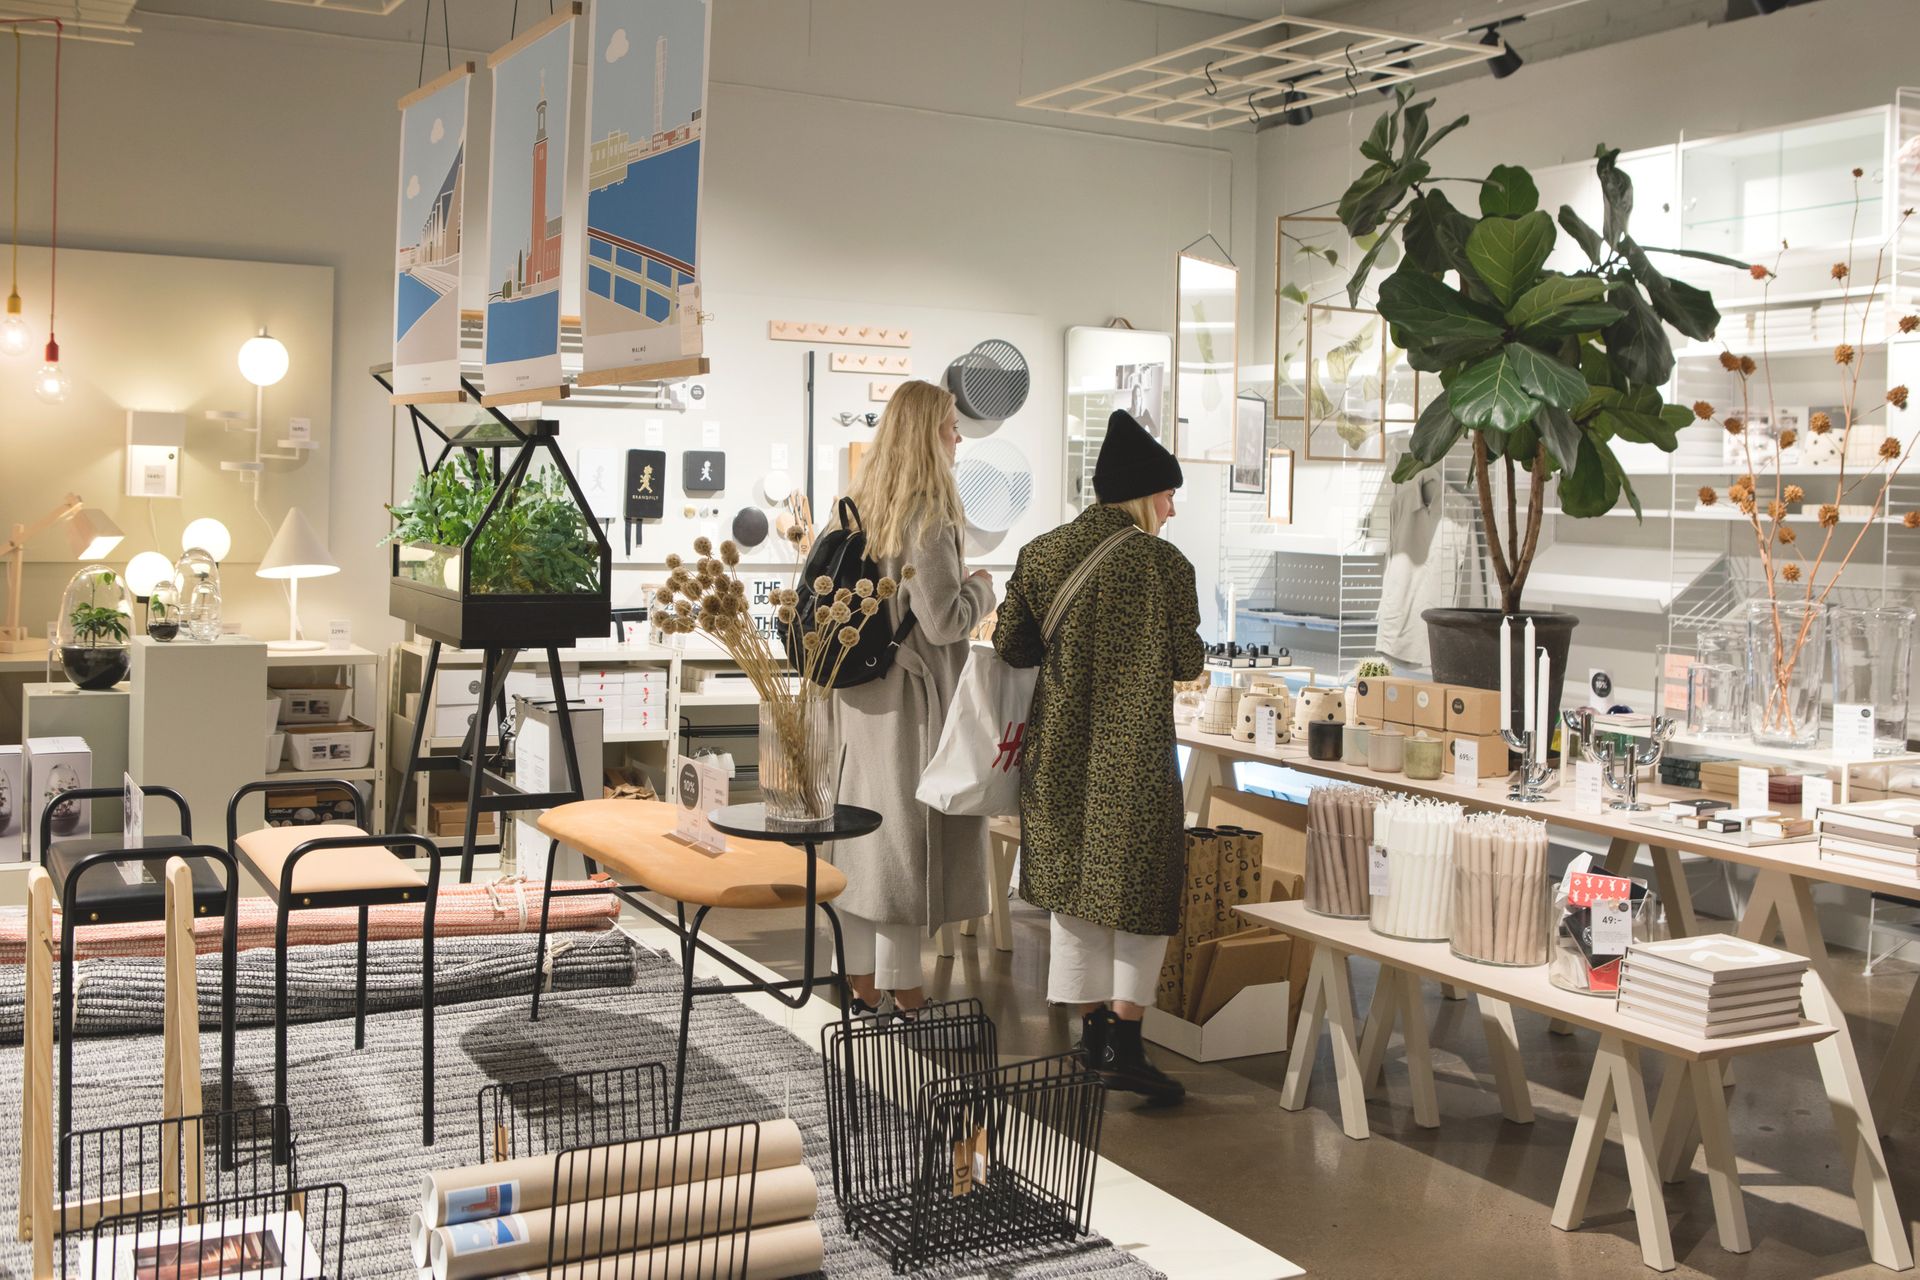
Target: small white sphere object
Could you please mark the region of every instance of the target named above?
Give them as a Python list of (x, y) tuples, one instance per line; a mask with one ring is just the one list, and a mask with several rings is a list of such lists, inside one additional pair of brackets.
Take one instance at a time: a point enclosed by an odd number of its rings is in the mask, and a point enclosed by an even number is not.
[(216, 562), (224, 561), (231, 550), (232, 544), (231, 534), (223, 523), (211, 517), (201, 517), (190, 522), (183, 531), (182, 540), (183, 551), (195, 548), (203, 549)]
[(289, 355), (285, 345), (262, 330), (259, 334), (244, 343), (238, 352), (238, 365), (241, 373), (253, 386), (264, 387), (274, 385), (284, 377), (289, 367)]

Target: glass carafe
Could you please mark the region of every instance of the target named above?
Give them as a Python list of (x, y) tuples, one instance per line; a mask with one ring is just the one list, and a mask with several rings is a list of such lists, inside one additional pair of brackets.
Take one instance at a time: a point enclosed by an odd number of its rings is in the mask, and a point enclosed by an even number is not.
[(1876, 754), (1892, 754), (1906, 750), (1911, 665), (1916, 612), (1911, 606), (1893, 604), (1869, 608), (1835, 608), (1830, 620), (1833, 701), (1836, 709), (1848, 704), (1871, 706)]

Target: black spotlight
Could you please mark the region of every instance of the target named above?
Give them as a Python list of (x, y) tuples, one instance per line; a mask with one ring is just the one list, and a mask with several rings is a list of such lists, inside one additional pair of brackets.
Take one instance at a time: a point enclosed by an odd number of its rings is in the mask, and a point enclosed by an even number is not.
[[(1523, 58), (1509, 45), (1499, 54), (1487, 61), (1488, 69), (1495, 79), (1505, 79), (1523, 66)], [(1496, 28), (1488, 28), (1479, 43), (1488, 46), (1497, 46), (1502, 42)]]
[[(1396, 79), (1388, 79), (1387, 83), (1378, 85), (1377, 90), (1383, 97), (1391, 97), (1397, 84), (1401, 82)], [(1402, 60), (1387, 64), (1389, 70), (1406, 70), (1411, 68), (1412, 64), (1411, 60)], [(1393, 52), (1409, 52), (1408, 48), (1404, 47)]]
[(1301, 100), (1306, 95), (1289, 88), (1282, 97), (1281, 101), (1283, 109), (1282, 118), (1287, 125), (1302, 126), (1312, 120), (1314, 113), (1311, 105), (1289, 105)]

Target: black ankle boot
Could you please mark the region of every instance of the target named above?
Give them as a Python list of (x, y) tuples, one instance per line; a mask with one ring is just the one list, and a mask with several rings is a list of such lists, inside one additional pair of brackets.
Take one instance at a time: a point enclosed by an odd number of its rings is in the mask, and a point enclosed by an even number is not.
[(1112, 1010), (1102, 1006), (1083, 1015), (1081, 1040), (1075, 1049), (1088, 1069), (1098, 1072), (1107, 1069), (1112, 1027), (1118, 1020)]
[(1185, 1097), (1185, 1087), (1159, 1070), (1146, 1058), (1142, 1037), (1142, 1024), (1138, 1021), (1121, 1020), (1109, 1012), (1110, 1022), (1105, 1054), (1098, 1070), (1103, 1080), (1110, 1089), (1141, 1094), (1154, 1106), (1174, 1105)]

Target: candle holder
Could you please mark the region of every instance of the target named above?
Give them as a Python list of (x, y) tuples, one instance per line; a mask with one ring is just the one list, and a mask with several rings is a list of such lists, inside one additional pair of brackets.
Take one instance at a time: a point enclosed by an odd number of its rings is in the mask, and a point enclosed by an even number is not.
[(1517, 733), (1510, 729), (1502, 729), (1501, 736), (1507, 746), (1521, 755), (1520, 764), (1514, 772), (1515, 782), (1507, 797), (1509, 801), (1521, 803), (1544, 803), (1548, 798), (1543, 786), (1553, 777), (1554, 769), (1544, 761), (1536, 764), (1533, 759), (1533, 746), (1536, 735), (1532, 729)]
[(1621, 797), (1610, 802), (1610, 809), (1643, 813), (1653, 806), (1638, 801), (1639, 769), (1658, 765), (1669, 740), (1677, 730), (1677, 721), (1670, 717), (1654, 717), (1649, 730), (1649, 738), (1622, 749), (1615, 735), (1602, 733), (1596, 740), (1591, 706), (1562, 712), (1563, 723), (1573, 739), (1579, 743), (1583, 753), (1601, 764), (1605, 786)]

